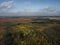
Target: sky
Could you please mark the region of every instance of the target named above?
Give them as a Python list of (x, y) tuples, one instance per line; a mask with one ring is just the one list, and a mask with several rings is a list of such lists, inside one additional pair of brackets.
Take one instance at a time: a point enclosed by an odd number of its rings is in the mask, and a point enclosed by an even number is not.
[(60, 0), (0, 0), (0, 16), (60, 16)]

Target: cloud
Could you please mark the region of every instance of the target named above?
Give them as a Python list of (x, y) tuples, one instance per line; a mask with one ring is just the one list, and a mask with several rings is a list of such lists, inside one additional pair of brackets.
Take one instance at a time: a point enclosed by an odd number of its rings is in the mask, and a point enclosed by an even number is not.
[(33, 11), (35, 9), (34, 5), (30, 2), (28, 1), (24, 1), (26, 2), (21, 3), (20, 8), (22, 7), (23, 9), (21, 10), (25, 11), (30, 12), (28, 11)]
[(50, 7), (46, 7), (40, 10), (40, 15), (44, 15), (51, 16), (60, 16), (60, 10), (55, 9)]
[(45, 7), (45, 8), (38, 10), (40, 11), (34, 12), (29, 11), (31, 12), (27, 11), (26, 11), (18, 12), (20, 11), (16, 12), (8, 12), (0, 13), (2, 17), (3, 16), (60, 16), (60, 10), (55, 9), (50, 7)]
[(0, 3), (0, 14), (2, 12), (6, 12), (8, 10), (13, 7), (14, 3), (14, 1), (8, 1)]

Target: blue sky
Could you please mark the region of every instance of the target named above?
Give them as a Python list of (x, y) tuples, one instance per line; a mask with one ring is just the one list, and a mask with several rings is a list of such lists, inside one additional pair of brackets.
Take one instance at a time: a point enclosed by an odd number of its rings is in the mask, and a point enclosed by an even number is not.
[(50, 15), (54, 16), (52, 15), (56, 16), (54, 15), (58, 16), (56, 15), (60, 16), (60, 0), (0, 0), (0, 15), (3, 16), (7, 15), (10, 16), (10, 15), (17, 16), (15, 15), (22, 16), (20, 15), (26, 16), (24, 15), (28, 16), (26, 15), (31, 16), (29, 15), (33, 16), (32, 15), (36, 16), (41, 15), (45, 16), (46, 15), (50, 16)]
[[(21, 10), (25, 9), (25, 8), (35, 10), (33, 11), (41, 9), (45, 7), (49, 7), (48, 6), (53, 8), (60, 9), (60, 0), (15, 0), (14, 3), (15, 1), (16, 5), (15, 7), (19, 10)], [(25, 5), (25, 3), (26, 3), (26, 4)], [(27, 7), (27, 5), (28, 5), (28, 6)], [(32, 8), (33, 8), (34, 9), (32, 9)]]

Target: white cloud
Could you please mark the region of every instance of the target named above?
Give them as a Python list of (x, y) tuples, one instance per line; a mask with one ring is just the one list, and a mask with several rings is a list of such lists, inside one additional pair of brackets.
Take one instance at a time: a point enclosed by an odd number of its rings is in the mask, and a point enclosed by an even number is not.
[(17, 12), (8, 12), (0, 13), (2, 17), (3, 16), (60, 16), (60, 10), (55, 9), (50, 7), (46, 7), (42, 9), (41, 9), (37, 12), (31, 12), (27, 11)]
[(14, 1), (6, 1), (8, 2), (4, 2), (0, 3), (0, 12), (5, 12), (11, 8), (13, 7), (14, 3)]
[(55, 9), (50, 7), (47, 7), (40, 10), (40, 15), (47, 15), (51, 16), (55, 15), (58, 16), (59, 15), (60, 17), (60, 10)]
[(43, 9), (40, 11), (49, 12), (50, 13), (56, 11), (56, 10), (48, 7)]
[(26, 12), (33, 11), (35, 8), (31, 2), (26, 1), (20, 4), (23, 5), (20, 7), (23, 7), (23, 11), (28, 11)]

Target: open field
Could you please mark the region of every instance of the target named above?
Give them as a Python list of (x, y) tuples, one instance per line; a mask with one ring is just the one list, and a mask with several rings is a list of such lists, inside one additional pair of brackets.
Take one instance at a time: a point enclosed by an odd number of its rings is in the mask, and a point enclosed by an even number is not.
[(6, 18), (0, 18), (0, 45), (60, 45), (60, 16), (59, 18), (57, 17), (53, 18), (49, 17), (50, 18), (46, 17), (48, 18), (44, 17), (16, 17), (12, 18), (14, 17), (10, 18), (12, 17), (8, 18), (4, 17)]

